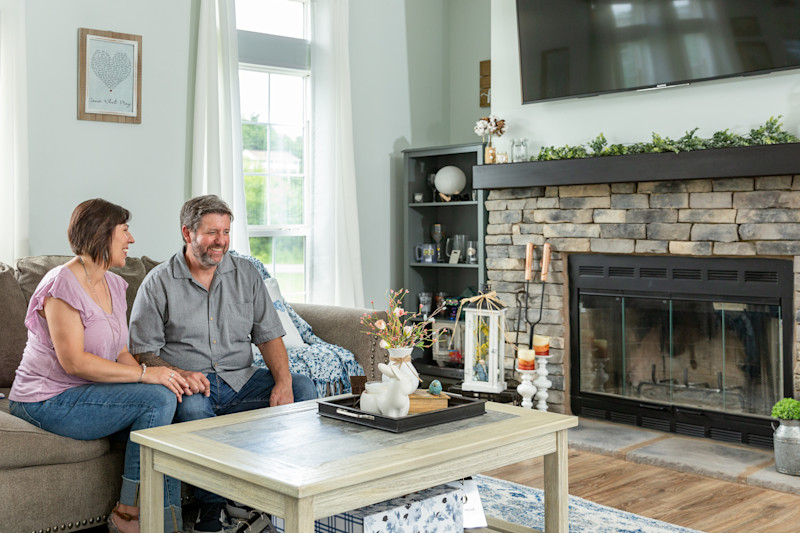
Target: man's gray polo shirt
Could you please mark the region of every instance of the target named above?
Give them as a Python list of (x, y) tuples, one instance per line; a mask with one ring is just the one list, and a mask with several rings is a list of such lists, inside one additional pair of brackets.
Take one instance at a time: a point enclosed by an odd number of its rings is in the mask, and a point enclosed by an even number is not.
[(216, 270), (209, 290), (192, 278), (182, 250), (168, 261), (157, 266), (147, 275), (138, 291), (131, 313), (130, 328), (130, 353), (137, 354), (151, 352), (170, 364), (185, 370), (217, 374), (232, 388), (238, 392), (254, 372), (251, 343), (259, 344), (283, 336), (285, 332), (259, 273), (248, 260), (226, 254)]

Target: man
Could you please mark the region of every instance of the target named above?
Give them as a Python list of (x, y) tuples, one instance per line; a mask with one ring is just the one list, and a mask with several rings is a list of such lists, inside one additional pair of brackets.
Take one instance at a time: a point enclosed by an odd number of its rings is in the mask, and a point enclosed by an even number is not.
[[(169, 366), (187, 381), (174, 420), (180, 422), (316, 398), (316, 391), (312, 381), (306, 376), (290, 373), (287, 354), (282, 338), (285, 333), (258, 271), (249, 261), (228, 254), (232, 213), (227, 204), (213, 194), (191, 199), (182, 206), (180, 217), (184, 248), (170, 259), (154, 268), (143, 281), (132, 308), (130, 326), (130, 350), (140, 363), (150, 366)], [(194, 531), (222, 531), (220, 514), (226, 500), (199, 488), (195, 494), (202, 507)], [(257, 345), (269, 370), (253, 365), (251, 342)]]

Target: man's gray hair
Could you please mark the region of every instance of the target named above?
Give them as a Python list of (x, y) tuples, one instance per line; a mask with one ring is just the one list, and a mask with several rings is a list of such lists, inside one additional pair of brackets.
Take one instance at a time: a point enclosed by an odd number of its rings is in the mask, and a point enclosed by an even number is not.
[[(216, 195), (205, 195), (190, 199), (181, 207), (180, 218), (181, 228), (185, 226), (191, 232), (196, 232), (201, 222), (203, 216), (207, 214), (227, 214), (233, 222), (233, 214), (228, 204)], [(182, 232), (180, 237), (184, 238)]]

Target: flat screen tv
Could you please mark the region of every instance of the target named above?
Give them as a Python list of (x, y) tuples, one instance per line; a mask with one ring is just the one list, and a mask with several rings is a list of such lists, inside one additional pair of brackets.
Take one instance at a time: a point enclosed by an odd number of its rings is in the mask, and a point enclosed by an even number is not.
[(632, 90), (669, 88), (699, 81), (769, 72), (800, 67), (800, 0), (517, 0), (517, 11), (523, 103)]

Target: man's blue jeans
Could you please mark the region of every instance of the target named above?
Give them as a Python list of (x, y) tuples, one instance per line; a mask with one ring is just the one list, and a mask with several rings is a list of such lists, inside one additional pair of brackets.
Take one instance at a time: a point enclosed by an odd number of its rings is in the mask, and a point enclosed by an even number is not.
[[(47, 400), (39, 402), (10, 402), (10, 413), (48, 432), (80, 440), (91, 440), (111, 436), (118, 433), (172, 424), (177, 402), (176, 395), (164, 386), (151, 384), (119, 383), (93, 383), (69, 389)], [(140, 446), (129, 439), (126, 433), (127, 442), (120, 501), (124, 505), (138, 506), (140, 471)], [(180, 502), (180, 482), (165, 476), (165, 517), (164, 532), (183, 531)]]
[[(215, 373), (210, 373), (206, 375), (210, 383), (210, 395), (196, 394), (189, 396), (184, 396), (182, 403), (178, 404), (175, 417), (175, 422), (183, 422), (256, 409), (270, 406), (270, 395), (275, 385), (274, 378), (269, 370), (262, 368), (257, 368), (255, 373), (237, 393)], [(304, 375), (292, 373), (292, 381), (294, 401), (298, 402), (317, 398), (317, 392), (312, 380)], [(199, 488), (195, 492), (196, 497), (202, 504), (218, 503), (225, 502), (224, 498)]]

